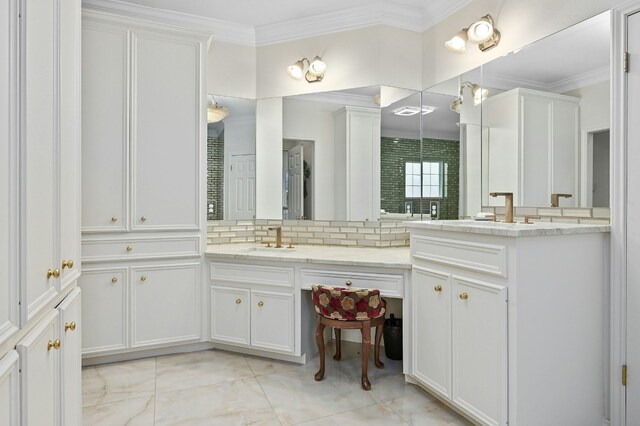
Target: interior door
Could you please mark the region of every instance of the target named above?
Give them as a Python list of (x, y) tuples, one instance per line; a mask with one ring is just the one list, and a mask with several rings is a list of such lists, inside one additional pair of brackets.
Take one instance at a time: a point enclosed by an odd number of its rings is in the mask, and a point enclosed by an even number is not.
[(304, 191), (303, 187), (304, 171), (303, 164), (304, 160), (303, 153), (303, 145), (298, 145), (288, 151), (289, 188), (288, 195), (289, 219), (304, 219)]
[(242, 154), (237, 155), (231, 155), (229, 169), (229, 188), (227, 200), (229, 207), (226, 219), (232, 220), (245, 219), (251, 219), (255, 218), (255, 187), (256, 165), (256, 158), (255, 154), (248, 155)]
[[(640, 226), (633, 216), (628, 216), (627, 229), (627, 308), (626, 333), (627, 363), (629, 374), (628, 383), (626, 389), (626, 425), (638, 424), (640, 420), (640, 376), (636, 373), (640, 371), (640, 265), (637, 260), (640, 255)], [(627, 210), (628, 214), (638, 211), (640, 207), (640, 187), (634, 182), (638, 175), (636, 166), (640, 160), (640, 124), (637, 119), (640, 114), (640, 99), (637, 95), (640, 91), (640, 11), (628, 17), (627, 49), (629, 53), (629, 69), (627, 77), (628, 87), (628, 98), (627, 125), (628, 157)]]

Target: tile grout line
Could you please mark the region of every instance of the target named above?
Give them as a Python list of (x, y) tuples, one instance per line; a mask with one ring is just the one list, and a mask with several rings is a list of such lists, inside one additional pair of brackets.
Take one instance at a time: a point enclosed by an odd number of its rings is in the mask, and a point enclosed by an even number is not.
[(282, 422), (275, 409), (272, 403), (259, 380), (258, 377), (253, 369), (249, 363), (247, 357), (245, 356), (244, 358), (247, 365), (252, 373), (255, 380), (258, 385), (263, 393), (264, 396), (272, 410), (274, 414), (276, 419), (281, 426), (283, 426)]

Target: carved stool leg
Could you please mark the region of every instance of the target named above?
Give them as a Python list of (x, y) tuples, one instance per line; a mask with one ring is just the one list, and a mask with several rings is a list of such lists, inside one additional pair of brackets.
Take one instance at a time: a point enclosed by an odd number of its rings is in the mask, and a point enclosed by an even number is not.
[(339, 361), (341, 358), (341, 329), (339, 328), (334, 328), (335, 333), (336, 351), (334, 356), (333, 357), (334, 360)]
[(384, 322), (376, 327), (375, 341), (374, 348), (374, 361), (377, 368), (383, 368), (384, 366), (380, 359), (380, 345), (381, 339), (383, 332)]
[(367, 391), (371, 389), (371, 385), (368, 379), (368, 358), (370, 350), (371, 342), (371, 325), (369, 320), (365, 320), (367, 321), (362, 321), (362, 369), (361, 384), (363, 389)]
[(325, 358), (324, 335), (324, 330), (326, 326), (322, 322), (320, 318), (318, 318), (318, 326), (316, 332), (316, 340), (319, 351), (320, 361), (320, 367), (318, 371), (314, 377), (316, 381), (320, 381), (324, 377), (325, 369)]

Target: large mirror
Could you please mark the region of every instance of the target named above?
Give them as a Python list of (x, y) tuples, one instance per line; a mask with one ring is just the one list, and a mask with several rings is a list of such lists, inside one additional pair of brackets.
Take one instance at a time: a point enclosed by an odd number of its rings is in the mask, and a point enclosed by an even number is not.
[(255, 218), (256, 134), (256, 100), (210, 95), (207, 131), (207, 220), (238, 220)]

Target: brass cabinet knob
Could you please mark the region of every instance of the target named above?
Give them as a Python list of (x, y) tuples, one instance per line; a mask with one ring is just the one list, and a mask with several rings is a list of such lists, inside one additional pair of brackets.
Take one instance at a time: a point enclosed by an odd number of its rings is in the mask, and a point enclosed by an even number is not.
[(116, 216), (112, 216), (111, 221), (112, 222), (114, 223), (117, 222), (118, 218)]
[(133, 249), (133, 247), (131, 246), (127, 246), (126, 249), (127, 252), (131, 252)]
[(113, 277), (111, 280), (112, 284), (116, 284), (118, 280), (116, 277)]
[(53, 273), (53, 277), (55, 278), (59, 278), (60, 276), (60, 270), (56, 268), (57, 269), (54, 269)]
[(59, 339), (56, 339), (56, 340), (52, 342), (51, 340), (48, 341), (47, 346), (47, 350), (56, 349), (60, 349), (61, 345), (61, 343)]
[(264, 306), (264, 302), (263, 301), (259, 301), (261, 302), (258, 302), (258, 307), (262, 307)]
[(442, 286), (440, 285), (436, 285), (434, 288), (435, 291), (437, 292), (441, 292), (442, 290)]
[(144, 275), (143, 274), (140, 278), (140, 281), (144, 281), (143, 282), (147, 280), (147, 277)]
[(144, 216), (141, 216), (140, 220), (143, 222), (144, 222), (148, 219)]
[(70, 260), (62, 260), (62, 269), (68, 268), (70, 269), (72, 268), (74, 264), (73, 260), (69, 259)]
[(240, 298), (236, 299), (235, 303), (237, 304), (241, 304), (241, 302), (242, 302)]
[(70, 331), (68, 330), (75, 331), (76, 327), (76, 323), (74, 322), (70, 322), (72, 323), (65, 323), (65, 332)]
[(52, 269), (48, 269), (47, 274), (47, 279), (51, 279), (52, 278), (54, 274)]
[(351, 286), (352, 285), (352, 281), (350, 280), (348, 280), (344, 283), (348, 286)]
[(469, 296), (468, 295), (466, 292), (464, 292), (459, 295), (459, 298), (463, 300), (467, 300)]

